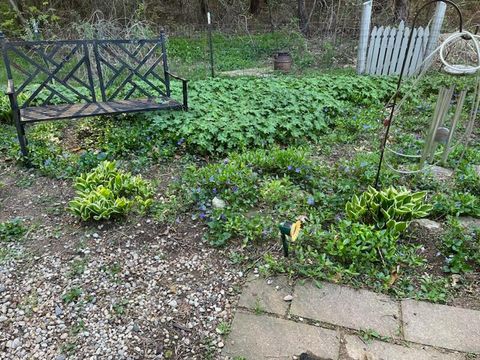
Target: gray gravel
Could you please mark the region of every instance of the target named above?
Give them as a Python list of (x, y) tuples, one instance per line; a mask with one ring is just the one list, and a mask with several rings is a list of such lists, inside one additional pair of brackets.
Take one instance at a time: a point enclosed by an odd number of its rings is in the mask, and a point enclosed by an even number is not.
[[(228, 261), (225, 253), (201, 243), (201, 230), (188, 234), (158, 235), (166, 230), (148, 220), (128, 227), (115, 224), (108, 229), (95, 228), (95, 232), (81, 228), (62, 252), (49, 250), (40, 255), (30, 254), (19, 248), (25, 255), (0, 266), (0, 359), (193, 359), (218, 358), (225, 341), (216, 329), (221, 322), (231, 322), (239, 284), (243, 274)], [(61, 236), (55, 241), (62, 242)]]

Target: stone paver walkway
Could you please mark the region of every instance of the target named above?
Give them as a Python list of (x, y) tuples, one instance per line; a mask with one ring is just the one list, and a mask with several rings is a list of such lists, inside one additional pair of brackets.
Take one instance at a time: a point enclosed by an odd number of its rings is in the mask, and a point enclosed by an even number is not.
[(480, 311), (459, 308), (411, 300), (396, 301), (387, 296), (364, 290), (358, 290), (330, 283), (315, 283), (309, 282), (290, 284), (284, 276), (266, 280), (258, 277), (250, 277), (239, 300), (239, 308), (232, 325), (232, 330), (226, 341), (223, 353), (225, 357), (237, 360), (244, 359), (299, 359), (301, 354), (307, 352), (316, 356), (310, 359), (371, 360), (454, 360), (478, 358), (473, 354), (480, 354)]

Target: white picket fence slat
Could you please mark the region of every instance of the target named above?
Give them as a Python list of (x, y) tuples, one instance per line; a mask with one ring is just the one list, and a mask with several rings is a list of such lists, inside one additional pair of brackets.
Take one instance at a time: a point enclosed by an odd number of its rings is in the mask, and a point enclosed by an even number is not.
[(398, 75), (401, 71), (403, 62), (406, 57), (406, 62), (404, 71), (404, 75), (409, 76), (413, 75), (419, 68), (425, 57), (425, 50), (429, 36), (429, 29), (420, 27), (413, 29), (412, 41), (407, 54), (407, 47), (408, 39), (412, 30), (404, 25), (403, 20), (397, 28), (383, 27), (378, 28), (374, 27), (371, 32), (365, 69), (365, 73), (373, 75)]

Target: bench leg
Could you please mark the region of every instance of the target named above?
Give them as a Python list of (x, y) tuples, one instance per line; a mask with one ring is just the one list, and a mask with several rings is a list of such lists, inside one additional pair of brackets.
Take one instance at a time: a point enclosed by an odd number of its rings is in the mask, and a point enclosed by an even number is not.
[(186, 111), (188, 111), (188, 83), (187, 81), (183, 81), (182, 84), (183, 92), (183, 109)]
[(26, 158), (28, 155), (27, 144), (27, 140), (25, 134), (25, 129), (24, 124), (21, 123), (20, 119), (20, 115), (18, 111), (14, 111), (13, 115), (17, 132), (18, 139), (22, 156)]

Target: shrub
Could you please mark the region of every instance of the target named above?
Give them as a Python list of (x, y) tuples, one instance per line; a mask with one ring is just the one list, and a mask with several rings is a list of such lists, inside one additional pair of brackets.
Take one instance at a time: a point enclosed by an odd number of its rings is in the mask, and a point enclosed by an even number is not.
[(70, 202), (69, 207), (70, 211), (85, 221), (93, 218), (95, 220), (108, 219), (114, 216), (124, 215), (134, 208), (139, 210), (148, 208), (151, 204), (152, 200), (153, 191), (149, 183), (139, 176), (133, 176), (118, 169), (115, 162), (104, 161), (89, 173), (83, 174), (76, 178), (74, 188), (75, 186), (77, 196)]
[(372, 187), (368, 187), (370, 188), (359, 197), (355, 195), (351, 201), (346, 204), (346, 214), (349, 219), (360, 222), (364, 224), (373, 225), (379, 230), (386, 229), (394, 233), (399, 233), (405, 230), (412, 219), (426, 217), (431, 210), (433, 206), (423, 203), (427, 192), (422, 192), (412, 193), (408, 190), (404, 188), (397, 189), (390, 187), (385, 190), (378, 191)]

